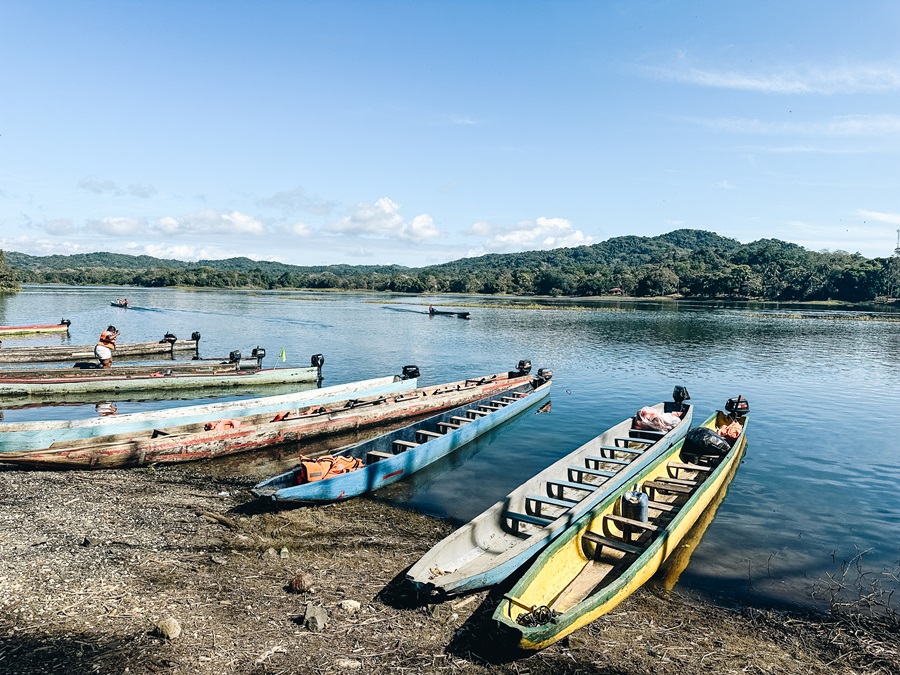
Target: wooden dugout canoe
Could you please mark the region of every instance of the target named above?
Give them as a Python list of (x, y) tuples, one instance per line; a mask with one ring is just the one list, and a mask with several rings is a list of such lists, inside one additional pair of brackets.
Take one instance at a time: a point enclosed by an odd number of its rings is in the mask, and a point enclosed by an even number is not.
[(0, 452), (18, 451), (36, 448), (45, 448), (56, 442), (132, 433), (159, 428), (213, 422), (223, 419), (240, 419), (253, 415), (266, 413), (273, 414), (293, 408), (327, 404), (353, 397), (379, 396), (409, 391), (417, 386), (417, 377), (386, 376), (316, 389), (316, 383), (300, 383), (307, 388), (287, 394), (249, 398), (240, 400), (187, 406), (85, 419), (8, 422), (0, 421)]
[[(718, 410), (701, 425), (713, 429), (736, 418), (743, 430), (726, 454), (701, 463), (688, 462), (682, 452), (684, 440), (674, 446), (569, 528), (539, 556), (496, 608), (492, 617), (503, 637), (517, 642), (519, 648), (531, 650), (544, 648), (610, 611), (653, 576), (733, 474), (745, 449), (748, 414), (731, 416)], [(644, 522), (623, 517), (623, 496), (635, 485), (649, 497), (649, 519)]]
[(90, 397), (112, 393), (164, 390), (200, 389), (238, 387), (252, 388), (265, 385), (315, 382), (321, 379), (321, 366), (301, 368), (245, 368), (241, 362), (206, 364), (186, 362), (152, 366), (115, 366), (109, 369), (94, 368), (36, 369), (26, 371), (0, 370), (0, 400), (7, 401), (18, 398), (36, 398), (51, 399), (57, 395), (70, 400), (79, 395)]
[(221, 420), (208, 430), (201, 424), (153, 429), (139, 432), (55, 443), (45, 449), (1, 453), (0, 461), (35, 468), (59, 469), (82, 468), (118, 468), (156, 463), (173, 463), (212, 458), (275, 446), (291, 446), (297, 450), (308, 439), (380, 425), (410, 417), (429, 414), (510, 389), (530, 380), (528, 374), (513, 372), (416, 389), (397, 394), (348, 399), (309, 409), (280, 411), (293, 413), (279, 420), (271, 413), (234, 420)]
[(70, 320), (63, 319), (59, 324), (41, 324), (17, 326), (0, 326), (0, 338), (9, 335), (21, 335), (51, 333), (64, 333), (69, 331)]
[[(95, 359), (94, 350), (95, 345), (83, 345), (79, 346), (44, 346), (4, 347), (0, 348), (0, 363), (42, 363), (87, 360)], [(157, 342), (127, 343), (117, 345), (114, 355), (117, 359), (128, 356), (134, 356), (173, 355), (177, 352), (192, 351), (197, 352), (199, 337), (188, 340), (170, 340), (164, 339)]]
[(406, 573), (406, 581), (423, 597), (435, 592), (446, 595), (468, 592), (500, 583), (545, 547), (571, 524), (616, 489), (628, 482), (633, 474), (650, 463), (684, 437), (691, 424), (693, 407), (680, 401), (652, 405), (656, 412), (679, 410), (682, 414), (681, 421), (669, 432), (651, 432), (632, 428), (632, 418), (625, 419), (546, 468), (434, 546)]
[(368, 441), (351, 446), (337, 454), (362, 460), (365, 465), (348, 473), (334, 475), (318, 481), (298, 484), (298, 468), (259, 483), (253, 489), (254, 494), (280, 502), (321, 503), (346, 500), (384, 487), (409, 476), (539, 403), (549, 395), (551, 381), (539, 376), (509, 388), (393, 431)]

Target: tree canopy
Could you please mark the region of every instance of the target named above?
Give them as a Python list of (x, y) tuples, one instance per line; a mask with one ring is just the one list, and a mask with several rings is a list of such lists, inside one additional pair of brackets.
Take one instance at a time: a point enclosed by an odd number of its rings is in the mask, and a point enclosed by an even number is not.
[(706, 231), (681, 229), (657, 237), (621, 236), (590, 246), (501, 254), (489, 254), (426, 267), (326, 265), (298, 266), (239, 257), (222, 260), (202, 260), (195, 263), (110, 253), (36, 257), (10, 252), (7, 257), (19, 281), (32, 283), (115, 284), (152, 287), (181, 286), (228, 288), (375, 290), (409, 293), (473, 293), (565, 296), (594, 296), (616, 294), (644, 297), (674, 295), (692, 298), (762, 299), (788, 301), (835, 300), (862, 302), (900, 293), (900, 261), (896, 258), (870, 259), (843, 251), (813, 252), (791, 243), (775, 239), (762, 239), (746, 244)]

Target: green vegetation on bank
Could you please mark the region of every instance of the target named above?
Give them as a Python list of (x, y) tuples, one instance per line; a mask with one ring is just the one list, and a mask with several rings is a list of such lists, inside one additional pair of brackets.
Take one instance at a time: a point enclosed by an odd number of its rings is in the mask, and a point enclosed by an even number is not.
[(15, 272), (7, 265), (4, 251), (0, 250), (0, 293), (7, 292), (15, 292), (21, 289)]
[(9, 251), (6, 258), (20, 282), (34, 283), (97, 284), (120, 284), (150, 287), (181, 286), (227, 288), (372, 290), (408, 293), (470, 293), (569, 296), (618, 295), (648, 297), (678, 294), (690, 298), (720, 298), (792, 301), (825, 301), (863, 302), (900, 295), (900, 256), (871, 259), (845, 252), (813, 252), (782, 240), (764, 239), (746, 244), (705, 231), (683, 229), (655, 237), (620, 236), (591, 246), (505, 254), (492, 254), (419, 268), (396, 266), (298, 266), (239, 258), (190, 262), (106, 253), (35, 257)]

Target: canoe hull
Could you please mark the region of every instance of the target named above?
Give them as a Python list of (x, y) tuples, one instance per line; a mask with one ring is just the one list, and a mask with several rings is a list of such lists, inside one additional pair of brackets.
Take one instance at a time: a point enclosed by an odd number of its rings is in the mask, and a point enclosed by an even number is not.
[[(563, 611), (550, 622), (540, 626), (525, 626), (517, 623), (516, 618), (528, 611), (524, 607), (554, 606), (554, 602), (562, 602), (578, 574), (592, 562), (585, 551), (594, 547), (584, 535), (589, 531), (599, 533), (604, 531), (603, 519), (613, 513), (617, 502), (628, 489), (627, 485), (611, 495), (573, 525), (541, 554), (495, 610), (493, 617), (501, 632), (517, 641), (519, 648), (527, 650), (542, 649), (610, 611), (653, 576), (717, 495), (731, 479), (745, 450), (747, 417), (743, 417), (743, 431), (730, 450), (703, 481), (693, 490), (674, 516), (644, 550), (619, 574), (574, 605), (562, 607)], [(666, 464), (670, 461), (680, 461), (681, 442), (633, 478), (636, 484), (668, 476)], [(718, 413), (705, 421), (703, 425), (713, 428), (722, 413)]]
[(366, 465), (354, 471), (315, 482), (296, 485), (295, 472), (289, 472), (259, 484), (253, 490), (256, 495), (282, 502), (325, 503), (346, 500), (381, 488), (403, 479), (458, 449), (544, 400), (550, 394), (550, 382), (542, 383), (535, 389), (530, 381), (497, 393), (394, 431), (381, 437), (357, 445), (340, 454), (364, 459), (374, 450), (391, 455), (390, 448), (395, 441), (410, 441), (416, 438), (419, 431), (435, 431), (439, 422), (447, 422), (454, 416), (464, 417), (467, 411), (506, 395), (523, 394), (518, 400), (433, 439), (422, 442), (415, 447)]
[(406, 392), (417, 387), (417, 378), (404, 380), (396, 376), (388, 376), (316, 389), (315, 383), (308, 383), (306, 389), (289, 394), (173, 408), (113, 416), (74, 420), (51, 420), (27, 422), (0, 422), (0, 452), (20, 451), (32, 448), (43, 448), (55, 443), (120, 434), (133, 433), (160, 428), (213, 422), (227, 418), (238, 419), (261, 413), (275, 413), (297, 406), (323, 405), (351, 397), (376, 396)]
[(54, 379), (22, 378), (0, 378), (0, 401), (18, 398), (51, 398), (56, 395), (64, 395), (68, 401), (77, 395), (93, 396), (98, 394), (160, 390), (168, 390), (240, 387), (253, 387), (271, 384), (286, 384), (304, 382), (315, 382), (322, 378), (318, 367), (296, 368), (267, 369), (248, 371), (233, 370), (226, 373), (211, 373), (185, 374), (176, 372), (171, 375), (156, 376), (152, 374), (103, 376), (95, 374)]
[(0, 453), (0, 461), (35, 468), (58, 469), (89, 468), (118, 468), (158, 463), (174, 463), (207, 459), (276, 446), (291, 446), (297, 450), (308, 440), (332, 434), (368, 428), (414, 416), (428, 414), (481, 398), (487, 393), (506, 389), (526, 381), (527, 377), (508, 378), (504, 374), (479, 380), (480, 384), (463, 387), (461, 382), (420, 389), (396, 395), (372, 397), (336, 402), (330, 408), (310, 412), (305, 410), (278, 422), (267, 416), (267, 422), (252, 424), (218, 424), (219, 428), (196, 430), (177, 427), (157, 428), (137, 434), (84, 439), (54, 444), (46, 449)]
[[(631, 429), (631, 417), (624, 420), (543, 470), (433, 547), (407, 572), (406, 580), (419, 594), (428, 595), (437, 592), (443, 595), (466, 593), (500, 583), (560, 535), (570, 524), (589, 511), (611, 492), (630, 480), (631, 476), (684, 438), (691, 423), (693, 407), (687, 405), (680, 423), (636, 456), (620, 453), (630, 458), (630, 463), (621, 466), (614, 476), (606, 478), (601, 487), (591, 493), (568, 491), (565, 496), (577, 495), (582, 499), (567, 509), (552, 507), (550, 515), (555, 515), (545, 527), (528, 527), (526, 532), (510, 531), (505, 514), (510, 512), (525, 513), (530, 512), (528, 495), (545, 495), (550, 493), (549, 482), (555, 479), (568, 480), (571, 466), (587, 466), (586, 459), (600, 455), (600, 447), (614, 445), (615, 439), (628, 438), (630, 433), (639, 439), (642, 432)], [(659, 403), (652, 407), (660, 412), (674, 404)], [(645, 445), (636, 442), (631, 445)]]
[[(94, 345), (84, 345), (80, 346), (44, 346), (22, 347), (6, 347), (0, 348), (0, 363), (42, 363), (87, 360), (95, 360)], [(124, 344), (117, 345), (115, 355), (117, 359), (126, 356), (169, 355), (176, 352), (191, 351), (198, 351), (198, 342), (194, 340), (176, 340), (172, 342), (167, 341)]]
[(52, 333), (66, 333), (69, 329), (69, 324), (64, 323), (58, 324), (47, 324), (20, 326), (0, 326), (0, 337), (11, 335), (22, 335)]

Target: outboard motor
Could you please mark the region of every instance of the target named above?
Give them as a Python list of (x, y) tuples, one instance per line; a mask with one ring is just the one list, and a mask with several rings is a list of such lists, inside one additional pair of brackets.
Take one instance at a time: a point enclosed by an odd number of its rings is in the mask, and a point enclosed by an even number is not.
[(238, 350), (234, 350), (229, 353), (229, 363), (236, 363), (240, 362), (241, 358), (241, 352)]
[(681, 385), (676, 385), (673, 391), (672, 396), (674, 403), (670, 410), (669, 405), (665, 406), (667, 412), (675, 412), (679, 413), (683, 412), (685, 408), (684, 401), (691, 398), (686, 388)]
[(319, 375), (321, 378), (321, 369), (324, 364), (324, 356), (321, 354), (315, 354), (311, 356), (311, 360), (310, 362), (311, 366), (317, 368), (319, 371)]
[(545, 368), (540, 368), (537, 373), (537, 379), (539, 384), (543, 384), (547, 382), (552, 379), (553, 373), (551, 369)]
[(405, 380), (417, 378), (421, 375), (419, 369), (416, 365), (407, 365), (402, 367), (401, 379)]
[(517, 368), (518, 372), (522, 375), (527, 375), (531, 371), (532, 365), (531, 360), (524, 359), (519, 361)]
[(728, 399), (725, 406), (725, 410), (734, 418), (748, 414), (750, 411), (749, 402), (740, 395), (736, 397)]
[(69, 319), (62, 318), (60, 322), (60, 325), (70, 326), (71, 322)]
[(164, 336), (164, 338), (159, 343), (163, 343), (167, 342), (171, 344), (172, 344), (177, 341), (177, 337), (173, 334), (169, 332), (167, 332)]
[(257, 367), (262, 368), (262, 361), (266, 354), (266, 350), (258, 346), (252, 349), (251, 357), (257, 360)]
[(194, 331), (191, 336), (191, 340), (197, 342), (201, 339), (201, 335), (199, 331)]

